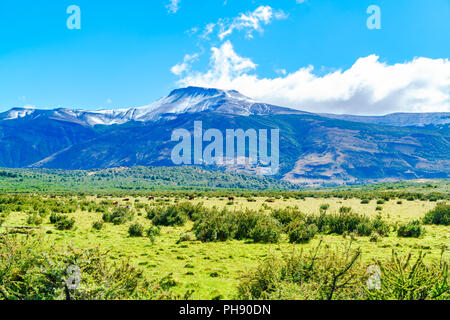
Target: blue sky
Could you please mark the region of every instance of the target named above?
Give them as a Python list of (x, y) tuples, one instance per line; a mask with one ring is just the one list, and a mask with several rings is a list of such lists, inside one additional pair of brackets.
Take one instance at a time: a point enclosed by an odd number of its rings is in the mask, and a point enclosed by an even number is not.
[[(254, 1), (250, 0), (179, 0), (177, 6), (170, 6), (170, 0), (117, 0), (113, 1), (95, 0), (1, 0), (0, 8), (0, 111), (26, 105), (47, 108), (61, 107), (90, 109), (131, 107), (145, 105), (165, 95), (177, 86), (192, 85), (218, 86), (238, 90), (257, 99), (293, 107), (326, 112), (375, 114), (399, 111), (449, 111), (450, 2), (446, 0), (369, 0), (305, 0)], [(368, 5), (378, 5), (381, 11), (381, 30), (368, 30), (366, 22)], [(81, 30), (70, 30), (66, 27), (67, 9), (72, 4), (81, 8)], [(391, 79), (399, 75), (391, 85), (395, 90), (383, 87), (384, 77)], [(205, 27), (213, 22), (215, 30), (205, 37)], [(245, 18), (256, 19), (257, 25), (244, 26)], [(220, 39), (220, 33), (231, 28), (231, 34)], [(178, 64), (180, 72), (172, 68)], [(257, 89), (265, 86), (264, 93)]]

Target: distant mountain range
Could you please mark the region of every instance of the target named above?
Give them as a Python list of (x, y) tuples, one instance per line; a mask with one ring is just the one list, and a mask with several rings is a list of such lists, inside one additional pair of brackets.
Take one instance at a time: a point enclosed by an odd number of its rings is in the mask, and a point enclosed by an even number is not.
[[(280, 129), (280, 155), (281, 169), (277, 179), (304, 185), (333, 185), (380, 182), (424, 178), (450, 178), (450, 113), (404, 114), (394, 114), (381, 117), (369, 117), (345, 115), (315, 114), (258, 102), (242, 95), (238, 92), (194, 87), (174, 90), (166, 97), (145, 107), (115, 110), (87, 111), (62, 109), (44, 110), (17, 108), (0, 114), (0, 167), (18, 168), (31, 167), (66, 169), (100, 169), (116, 167), (149, 166), (173, 166), (170, 155), (175, 143), (170, 141), (173, 130), (179, 128), (193, 129), (194, 121), (203, 121), (203, 128), (232, 129)], [(228, 170), (254, 173), (256, 168), (244, 167), (229, 167)]]
[(383, 116), (364, 116), (346, 115), (324, 114), (320, 115), (330, 118), (343, 120), (357, 122), (374, 124), (394, 126), (400, 126), (404, 127), (411, 126), (419, 127), (432, 126), (442, 126), (450, 124), (450, 112), (444, 112), (442, 113), (399, 113), (391, 114)]
[(39, 110), (28, 108), (16, 108), (4, 113), (0, 113), (0, 121), (5, 120), (10, 120), (25, 119), (29, 120), (43, 118), (88, 126), (105, 125), (115, 125), (122, 124), (133, 121), (138, 122), (152, 122), (166, 118), (171, 119), (175, 115), (187, 113), (195, 113), (208, 111), (217, 113), (238, 115), (242, 116), (259, 115), (286, 114), (304, 114), (304, 112), (257, 102), (243, 95), (236, 91), (227, 91), (215, 89), (209, 89), (194, 87), (189, 87), (172, 91), (169, 96), (163, 98), (149, 105), (137, 108), (91, 111), (63, 109), (45, 110)]

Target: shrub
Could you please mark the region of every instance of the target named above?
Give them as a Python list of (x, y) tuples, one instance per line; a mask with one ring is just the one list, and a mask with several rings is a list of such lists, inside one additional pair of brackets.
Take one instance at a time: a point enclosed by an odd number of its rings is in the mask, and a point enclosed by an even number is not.
[(32, 225), (33, 225), (37, 226), (42, 224), (42, 218), (37, 214), (31, 214), (33, 215), (29, 215), (27, 219), (27, 224)]
[(444, 261), (443, 255), (440, 262), (426, 265), (423, 258), (426, 256), (420, 253), (415, 262), (410, 255), (405, 258), (400, 258), (395, 251), (393, 251), (391, 260), (387, 262), (376, 261), (380, 271), (381, 287), (379, 290), (369, 290), (367, 286), (363, 286), (367, 300), (440, 300), (445, 301), (450, 299), (450, 290), (448, 278), (448, 262)]
[(137, 223), (135, 223), (129, 226), (128, 232), (131, 237), (142, 237), (144, 232), (144, 228), (141, 224)]
[(75, 219), (69, 217), (64, 215), (63, 218), (59, 219), (55, 224), (55, 227), (59, 230), (63, 231), (64, 230), (71, 230), (73, 227), (75, 223)]
[(103, 221), (97, 221), (93, 223), (93, 229), (97, 230), (101, 230), (102, 229), (104, 224)]
[(148, 209), (147, 210), (147, 218), (151, 220), (155, 217), (159, 210), (163, 210), (159, 207), (157, 208), (153, 207)]
[(292, 221), (300, 219), (306, 220), (306, 215), (295, 208), (284, 208), (282, 209), (278, 209), (272, 210), (271, 215), (274, 218), (280, 222), (281, 222), (283, 226), (285, 226), (289, 225)]
[(205, 210), (202, 204), (200, 203), (196, 205), (191, 204), (193, 203), (188, 202), (184, 202), (182, 203), (181, 203), (176, 206), (178, 210), (184, 213), (187, 217), (191, 219), (195, 219), (195, 216), (204, 211)]
[(187, 220), (187, 215), (183, 209), (175, 205), (173, 205), (165, 208), (161, 208), (156, 214), (152, 221), (154, 225), (159, 226), (181, 226), (185, 224)]
[(356, 232), (358, 236), (370, 236), (372, 232), (372, 228), (370, 222), (366, 221), (362, 221), (364, 222), (359, 223), (356, 228)]
[(450, 204), (440, 203), (432, 211), (428, 212), (423, 220), (424, 223), (427, 224), (442, 225), (449, 226), (450, 224)]
[(302, 221), (293, 221), (288, 227), (289, 231), (288, 232), (289, 239), (291, 243), (306, 243), (313, 239), (317, 233), (318, 232), (318, 228), (315, 224), (307, 225)]
[(377, 204), (380, 205), (381, 205), (385, 204), (385, 200), (381, 199), (379, 200), (377, 200)]
[(236, 231), (232, 237), (239, 240), (244, 239), (251, 238), (250, 234), (252, 231), (260, 221), (266, 217), (262, 214), (254, 211), (248, 210), (242, 211), (244, 212), (239, 211), (233, 212), (235, 213), (230, 213), (231, 217), (234, 221), (236, 227)]
[(370, 242), (375, 242), (375, 243), (379, 241), (380, 237), (380, 233), (379, 235), (378, 233), (374, 231), (374, 232), (371, 233), (370, 238)]
[(377, 232), (380, 236), (386, 236), (389, 234), (390, 230), (391, 229), (389, 224), (383, 220), (381, 215), (378, 215), (375, 219), (371, 221), (371, 226), (373, 230), (373, 231)]
[(156, 239), (156, 237), (160, 235), (161, 231), (161, 229), (157, 226), (151, 226), (146, 232), (147, 237), (151, 240), (152, 243), (154, 243)]
[(75, 223), (75, 221), (73, 218), (69, 218), (67, 215), (55, 213), (52, 213), (50, 217), (50, 222), (55, 225), (56, 229), (63, 231), (64, 230), (68, 230), (72, 229)]
[(328, 204), (323, 204), (320, 206), (320, 210), (323, 211), (327, 211), (330, 207), (330, 205)]
[(180, 236), (179, 241), (178, 239), (177, 243), (185, 242), (189, 242), (197, 240), (196, 239), (194, 234), (192, 233), (182, 233)]
[(237, 227), (234, 220), (232, 216), (226, 209), (220, 212), (213, 209), (209, 211), (205, 212), (197, 218), (194, 224), (193, 230), (195, 234), (197, 239), (203, 242), (226, 241), (230, 239), (233, 239), (237, 230)]
[[(170, 292), (170, 286), (166, 286), (169, 281), (165, 278), (159, 282), (144, 278), (143, 272), (126, 261), (112, 264), (105, 253), (97, 249), (66, 247), (61, 250), (47, 246), (47, 238), (39, 237), (20, 238), (13, 236), (4, 236), (0, 248), (0, 299), (11, 300), (58, 300), (62, 299), (71, 300), (149, 300), (164, 299), (173, 300), (183, 298)], [(66, 269), (71, 265), (77, 266), (82, 272), (81, 280), (76, 290), (69, 289), (66, 284), (69, 276)], [(190, 297), (187, 293), (185, 297)]]
[(320, 217), (323, 221), (316, 225), (322, 228), (325, 233), (342, 235), (346, 231), (350, 233), (357, 230), (357, 227), (361, 224), (368, 224), (369, 220), (367, 217), (357, 214), (351, 211), (352, 208), (342, 207), (339, 214), (329, 215)]
[(343, 207), (345, 206), (341, 207), (339, 210), (339, 213), (343, 214), (347, 214), (352, 212), (352, 208), (350, 207)]
[(402, 225), (398, 228), (397, 233), (399, 237), (412, 237), (417, 238), (421, 236), (424, 232), (424, 230), (420, 223), (420, 221), (412, 221), (414, 222), (410, 222), (407, 224)]
[(245, 300), (256, 299), (267, 300), (296, 299), (300, 300), (311, 299), (320, 300), (347, 299), (351, 298), (358, 299), (362, 298), (359, 279), (362, 273), (357, 267), (361, 252), (359, 250), (335, 251), (329, 249), (323, 250), (320, 245), (308, 254), (294, 252), (290, 254), (285, 254), (282, 259), (271, 255), (254, 270), (242, 275), (238, 288), (238, 297)]
[(120, 208), (115, 210), (111, 213), (105, 213), (103, 216), (103, 221), (107, 223), (112, 223), (115, 225), (120, 225), (132, 220), (134, 216), (134, 214), (130, 209), (124, 208)]
[(273, 256), (270, 256), (253, 271), (251, 271), (242, 276), (238, 288), (238, 295), (240, 299), (249, 300), (263, 299), (267, 298), (269, 294), (275, 292), (279, 284), (282, 280), (283, 261)]
[(255, 243), (277, 243), (280, 239), (282, 228), (280, 223), (276, 220), (270, 217), (263, 217), (258, 220), (256, 224), (250, 233), (249, 238), (254, 240)]
[(370, 202), (370, 200), (368, 199), (362, 199), (361, 202), (361, 204), (369, 204)]
[(55, 224), (59, 221), (63, 219), (64, 219), (65, 215), (60, 214), (56, 213), (53, 212), (50, 216), (50, 223)]

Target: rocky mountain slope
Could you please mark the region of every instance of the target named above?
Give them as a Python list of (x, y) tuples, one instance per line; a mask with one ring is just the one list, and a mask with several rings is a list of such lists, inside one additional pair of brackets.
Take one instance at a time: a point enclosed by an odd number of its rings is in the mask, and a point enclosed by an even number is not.
[[(171, 151), (176, 143), (170, 141), (172, 131), (181, 127), (193, 131), (194, 121), (202, 121), (204, 130), (214, 128), (223, 132), (227, 129), (280, 129), (280, 171), (275, 178), (303, 185), (327, 185), (364, 183), (424, 178), (450, 178), (450, 132), (447, 114), (435, 114), (391, 115), (384, 117), (371, 117), (319, 115), (257, 102), (234, 91), (190, 87), (176, 90), (168, 96), (148, 106), (118, 110), (89, 111), (60, 109), (50, 110), (16, 109), (0, 114), (0, 167), (33, 167), (67, 169), (86, 169), (141, 166), (172, 166)], [(238, 167), (230, 166), (227, 170), (253, 173), (257, 171), (254, 167)]]

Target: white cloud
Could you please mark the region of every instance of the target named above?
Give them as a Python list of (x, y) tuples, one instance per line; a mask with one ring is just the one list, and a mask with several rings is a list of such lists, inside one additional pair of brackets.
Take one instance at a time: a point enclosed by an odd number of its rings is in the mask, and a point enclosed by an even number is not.
[(181, 68), (175, 70), (182, 77), (179, 81), (179, 85), (187, 85), (233, 89), (258, 100), (283, 106), (314, 112), (346, 113), (355, 114), (384, 114), (394, 112), (450, 112), (450, 64), (448, 59), (432, 59), (419, 57), (408, 62), (391, 65), (381, 62), (378, 56), (374, 55), (358, 59), (351, 68), (328, 73), (322, 76), (316, 76), (313, 66), (304, 67), (292, 73), (283, 74), (274, 78), (260, 78), (255, 74), (256, 64), (250, 59), (239, 56), (234, 50), (231, 42), (227, 41), (219, 47), (212, 48), (209, 70), (203, 73)]
[(270, 24), (274, 20), (279, 20), (287, 18), (287, 15), (281, 10), (275, 11), (271, 6), (260, 6), (252, 12), (242, 13), (238, 16), (232, 19), (221, 19), (216, 23), (211, 23), (206, 26), (202, 36), (203, 38), (207, 38), (217, 27), (219, 40), (223, 40), (228, 36), (232, 34), (235, 30), (240, 31), (245, 31), (247, 38), (252, 39), (254, 31), (261, 33), (264, 31), (262, 26)]
[(175, 14), (179, 9), (179, 5), (181, 0), (170, 0), (170, 3), (165, 7), (168, 9), (169, 13)]
[[(185, 77), (180, 82), (181, 84), (200, 83), (214, 83), (216, 84), (223, 83), (223, 84), (232, 82), (232, 79), (236, 79), (242, 76), (247, 72), (256, 69), (256, 65), (248, 58), (243, 58), (236, 54), (230, 41), (227, 41), (219, 48), (212, 47), (212, 54), (210, 64), (210, 69), (206, 73), (192, 72), (182, 66), (185, 62), (172, 67), (172, 73), (179, 75), (185, 74)], [(209, 85), (201, 85), (206, 87)]]
[(193, 55), (186, 54), (183, 60), (183, 62), (176, 65), (171, 68), (171, 72), (176, 75), (179, 76), (186, 72), (188, 72), (190, 69), (191, 64), (198, 59), (199, 55), (197, 54), (191, 54)]

